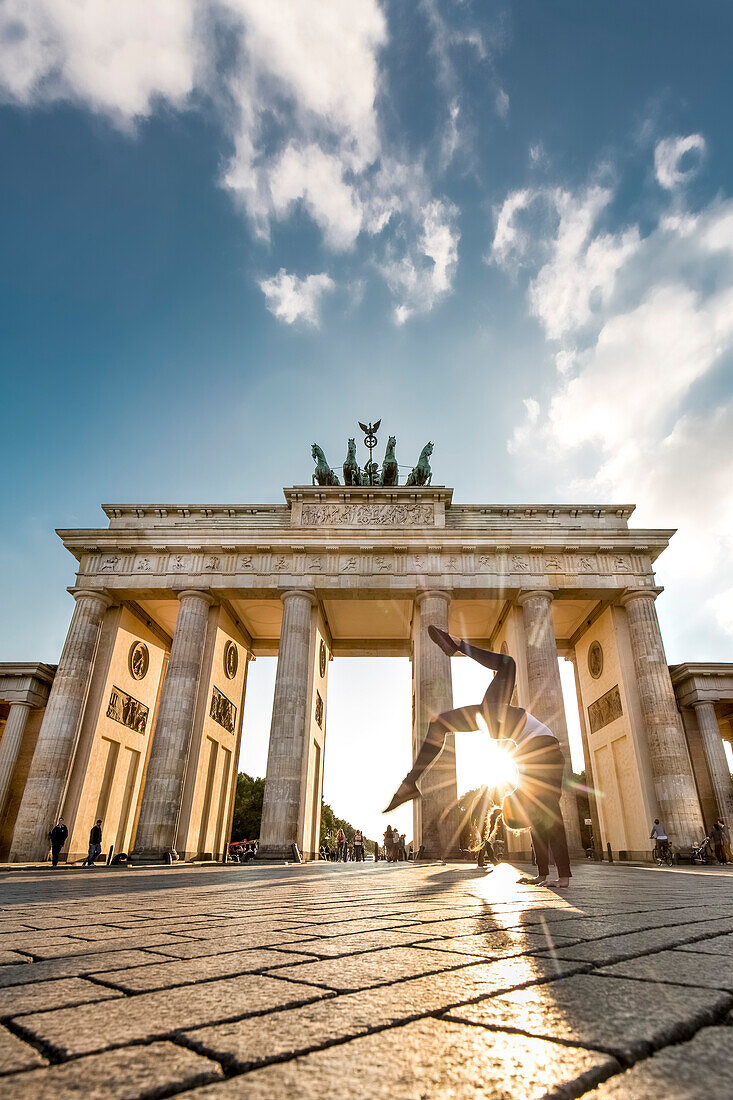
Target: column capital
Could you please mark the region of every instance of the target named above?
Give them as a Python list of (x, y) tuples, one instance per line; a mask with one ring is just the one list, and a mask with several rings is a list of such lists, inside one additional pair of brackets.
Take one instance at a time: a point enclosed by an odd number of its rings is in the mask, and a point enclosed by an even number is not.
[(714, 708), (715, 704), (715, 700), (708, 700), (698, 699), (691, 702), (691, 705), (697, 712), (698, 708), (705, 708), (709, 706)]
[(433, 597), (445, 599), (448, 603), (451, 599), (451, 593), (444, 589), (435, 588), (437, 589), (422, 589), (417, 592), (415, 597), (415, 601), (419, 607), (424, 599)]
[(297, 596), (308, 600), (312, 606), (317, 606), (318, 602), (318, 598), (313, 590), (297, 588), (289, 588), (284, 590), (280, 594), (281, 602), (285, 603), (289, 598)]
[(74, 598), (77, 603), (84, 597), (89, 597), (94, 598), (103, 603), (107, 609), (116, 601), (107, 592), (98, 589), (73, 587), (68, 589), (70, 593)]
[(14, 708), (22, 708), (33, 709), (33, 704), (26, 700), (19, 700), (17, 701), (13, 701), (8, 704), (11, 710)]
[(190, 589), (184, 589), (176, 592), (176, 595), (179, 601), (185, 598), (194, 596), (203, 599), (211, 606), (216, 602), (214, 597), (208, 590)]
[(641, 598), (645, 598), (654, 602), (662, 590), (661, 588), (651, 588), (626, 589), (621, 595), (618, 602), (621, 606), (625, 607), (635, 599)]
[(517, 603), (521, 606), (530, 599), (538, 596), (543, 598), (549, 602), (553, 601), (555, 595), (548, 589), (538, 588), (536, 589), (525, 589), (520, 591), (516, 597)]

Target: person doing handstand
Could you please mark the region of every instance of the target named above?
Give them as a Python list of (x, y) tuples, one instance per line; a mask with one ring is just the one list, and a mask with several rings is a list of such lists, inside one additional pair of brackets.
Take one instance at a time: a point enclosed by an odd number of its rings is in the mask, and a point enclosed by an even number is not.
[(443, 750), (447, 733), (475, 732), (479, 729), (478, 716), (482, 716), (493, 739), (510, 742), (508, 749), (518, 771), (519, 781), (516, 790), (502, 800), (502, 816), (509, 829), (530, 828), (537, 866), (537, 877), (518, 880), (525, 884), (546, 885), (549, 868), (549, 850), (551, 848), (559, 879), (550, 885), (567, 888), (571, 875), (566, 834), (560, 804), (565, 761), (559, 741), (546, 726), (525, 709), (511, 704), (516, 678), (516, 666), (512, 656), (480, 649), (431, 625), (427, 628), (431, 640), (450, 656), (460, 652), (496, 673), (481, 703), (444, 712), (431, 720), (413, 767), (399, 787), (385, 813), (392, 812), (396, 807), (421, 795), (417, 781)]

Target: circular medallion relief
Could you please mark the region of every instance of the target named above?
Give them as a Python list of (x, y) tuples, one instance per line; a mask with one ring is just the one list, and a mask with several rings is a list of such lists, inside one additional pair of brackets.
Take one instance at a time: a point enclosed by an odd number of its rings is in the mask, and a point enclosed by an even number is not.
[(319, 669), (321, 679), (325, 676), (327, 660), (327, 652), (325, 644), (323, 640), (321, 640), (319, 652)]
[(136, 680), (142, 680), (148, 672), (149, 664), (149, 651), (147, 645), (141, 641), (137, 641), (132, 644), (129, 652), (128, 661), (129, 670), (132, 677)]
[(238, 650), (236, 644), (231, 640), (226, 643), (224, 651), (223, 662), (225, 674), (227, 678), (232, 679), (236, 676), (238, 668)]
[(590, 647), (588, 654), (588, 668), (591, 675), (594, 679), (599, 679), (602, 673), (604, 660), (602, 647), (599, 642), (595, 641)]

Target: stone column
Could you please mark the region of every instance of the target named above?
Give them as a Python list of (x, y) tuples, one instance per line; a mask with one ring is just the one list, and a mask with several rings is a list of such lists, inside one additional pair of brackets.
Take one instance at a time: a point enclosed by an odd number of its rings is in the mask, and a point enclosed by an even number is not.
[[(413, 634), (413, 674), (416, 703), (414, 749), (416, 755), (427, 732), (429, 722), (440, 713), (453, 708), (452, 682), (450, 658), (428, 637), (428, 626), (432, 625), (447, 631), (450, 594), (444, 591), (428, 590), (417, 594), (417, 628)], [(450, 734), (446, 737), (444, 751), (419, 782), (423, 795), (420, 805), (421, 836), (417, 840), (425, 846), (425, 856), (440, 857), (458, 848), (457, 823), (457, 790), (455, 744), (455, 736)]]
[(596, 793), (593, 762), (589, 741), (577, 659), (577, 651), (573, 649), (571, 659), (573, 664), (580, 728), (583, 750), (589, 807), (592, 824), (593, 842), (594, 849), (602, 859), (604, 849)]
[[(571, 758), (551, 607), (553, 599), (552, 593), (545, 590), (528, 590), (519, 594), (518, 601), (522, 607), (525, 633), (528, 681), (530, 696), (529, 700), (519, 700), (521, 704), (549, 728), (559, 741), (565, 757), (566, 779), (571, 770)], [(576, 798), (574, 792), (565, 783), (561, 800), (561, 805), (570, 850), (575, 854), (582, 850)]]
[(314, 592), (294, 589), (282, 593), (283, 612), (271, 725), (258, 857), (268, 859), (292, 858), (291, 846), (297, 843), (301, 807), (304, 753), (308, 750), (306, 733), (309, 728), (308, 700), (311, 674), (311, 644), (315, 627), (313, 610), (317, 602)]
[(8, 795), (12, 776), (17, 760), (31, 706), (30, 702), (18, 702), (11, 704), (9, 713), (0, 742), (0, 820), (4, 810)]
[(715, 799), (719, 816), (729, 824), (733, 823), (733, 790), (731, 786), (731, 778), (713, 702), (707, 701), (699, 701), (693, 703)]
[(674, 843), (684, 847), (700, 841), (704, 828), (698, 797), (681, 719), (677, 708), (655, 608), (656, 592), (648, 590), (626, 592), (620, 600), (627, 613), (633, 660), (645, 729), (649, 761), (661, 819)]
[(73, 760), (92, 674), (103, 617), (112, 601), (105, 593), (92, 590), (79, 590), (74, 593), (76, 605), (49, 698), (18, 814), (9, 858), (11, 862), (44, 859), (49, 849), (48, 833), (60, 813)]
[(157, 719), (147, 768), (133, 855), (142, 860), (163, 860), (168, 852), (174, 854), (186, 772), (192, 736), (209, 610), (214, 599), (205, 591), (186, 590), (179, 594), (179, 611), (166, 676), (161, 693)]

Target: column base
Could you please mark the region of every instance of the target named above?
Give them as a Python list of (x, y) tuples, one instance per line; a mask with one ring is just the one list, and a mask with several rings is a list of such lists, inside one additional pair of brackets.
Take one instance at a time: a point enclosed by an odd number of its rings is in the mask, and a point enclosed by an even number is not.
[(295, 860), (293, 849), (293, 845), (287, 844), (273, 844), (259, 847), (256, 857), (257, 862), (266, 861), (276, 861), (280, 862), (285, 861), (291, 862)]
[(146, 849), (134, 849), (131, 854), (132, 861), (136, 864), (145, 863), (170, 865), (169, 864), (182, 862), (175, 849), (165, 848), (148, 848)]

